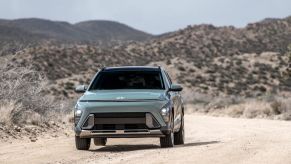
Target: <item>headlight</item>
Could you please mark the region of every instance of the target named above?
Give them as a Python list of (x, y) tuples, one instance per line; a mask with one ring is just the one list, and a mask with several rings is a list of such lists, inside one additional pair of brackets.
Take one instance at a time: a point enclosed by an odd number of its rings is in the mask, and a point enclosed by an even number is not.
[(168, 115), (169, 109), (167, 108), (162, 108), (161, 113), (163, 116)]
[(78, 105), (75, 106), (74, 114), (74, 118), (75, 126), (77, 125), (80, 119), (82, 114), (82, 110), (78, 108)]
[(161, 115), (162, 115), (165, 122), (168, 122), (170, 119), (170, 108), (168, 107), (164, 108), (162, 108), (161, 111)]
[(77, 117), (81, 117), (82, 113), (82, 111), (78, 109), (78, 110), (75, 111), (75, 116)]

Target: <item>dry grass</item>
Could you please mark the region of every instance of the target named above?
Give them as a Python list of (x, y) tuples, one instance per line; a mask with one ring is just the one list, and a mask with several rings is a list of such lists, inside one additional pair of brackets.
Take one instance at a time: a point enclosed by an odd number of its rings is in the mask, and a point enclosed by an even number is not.
[(8, 63), (3, 60), (0, 66), (0, 108), (1, 116), (0, 123), (7, 125), (18, 124), (31, 124), (38, 125), (51, 120), (57, 121), (61, 121), (68, 112), (69, 114), (70, 108), (63, 102), (57, 101), (52, 97), (45, 95), (43, 92), (46, 86), (46, 77), (40, 73), (24, 67), (10, 68)]
[(234, 117), (238, 117), (253, 118), (266, 118), (272, 114), (271, 111), (273, 109), (271, 109), (269, 104), (265, 102), (253, 100), (249, 100), (240, 104), (232, 105), (224, 109), (226, 113), (227, 114)]
[(16, 110), (20, 108), (21, 106), (19, 103), (17, 106), (15, 101), (13, 101), (5, 102), (1, 101), (0, 110), (1, 115), (0, 116), (0, 123), (7, 124), (5, 125), (10, 125), (11, 123), (13, 113), (13, 109), (14, 111), (16, 108)]
[[(259, 98), (250, 98), (246, 99), (237, 97), (224, 97), (212, 98), (211, 101), (196, 101), (188, 106), (188, 112), (196, 112), (213, 115), (218, 116), (227, 116), (239, 118), (239, 117), (246, 118), (263, 118), (281, 120), (291, 120), (291, 98), (287, 97), (277, 96), (269, 96), (271, 97)], [(203, 100), (210, 100), (210, 98), (206, 98), (208, 99)]]

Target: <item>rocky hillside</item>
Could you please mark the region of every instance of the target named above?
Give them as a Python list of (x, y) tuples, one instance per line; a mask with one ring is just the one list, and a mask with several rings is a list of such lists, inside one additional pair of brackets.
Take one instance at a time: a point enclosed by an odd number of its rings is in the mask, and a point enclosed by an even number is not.
[[(175, 80), (184, 85), (188, 91), (203, 93), (215, 96), (228, 95), (237, 95), (249, 97), (289, 92), (291, 88), (291, 78), (285, 77), (282, 73), (288, 65), (288, 59), (286, 55), (288, 45), (291, 44), (291, 16), (284, 19), (267, 19), (260, 22), (247, 25), (245, 28), (223, 27), (217, 27), (210, 25), (199, 25), (189, 26), (184, 29), (163, 35), (157, 38), (144, 42), (134, 42), (123, 44), (120, 43), (108, 48), (103, 48), (88, 44), (68, 44), (58, 45), (46, 44), (39, 46), (28, 48), (11, 57), (11, 68), (18, 65), (30, 66), (45, 73), (51, 81), (49, 92), (55, 95), (60, 95), (71, 96), (73, 91), (74, 85), (81, 83), (87, 83), (99, 68), (105, 66), (130, 65), (162, 65), (169, 70)], [(91, 23), (81, 24), (83, 28), (94, 29)]]
[(148, 39), (152, 37), (151, 35), (141, 31), (132, 28), (124, 24), (122, 24), (117, 22), (101, 20), (95, 21), (97, 20), (93, 21), (87, 21), (78, 23), (74, 25), (76, 27), (91, 34), (90, 37), (92, 41), (98, 40), (98, 38), (102, 38), (103, 41), (119, 40), (122, 41), (143, 41)]
[(0, 55), (5, 53), (3, 52), (15, 52), (23, 47), (30, 47), (36, 44), (40, 45), (46, 42), (69, 43), (79, 44), (82, 43), (100, 43), (107, 44), (113, 41), (142, 41), (147, 40), (153, 36), (144, 32), (140, 31), (121, 23), (110, 21), (90, 21), (71, 24), (67, 22), (53, 21), (41, 19), (32, 18), (30, 19), (4, 20), (0, 20), (0, 47), (2, 50)]

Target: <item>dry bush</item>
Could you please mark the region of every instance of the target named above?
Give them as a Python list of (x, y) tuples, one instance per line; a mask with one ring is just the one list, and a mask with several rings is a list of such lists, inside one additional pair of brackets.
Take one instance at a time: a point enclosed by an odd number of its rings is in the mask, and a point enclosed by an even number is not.
[(266, 102), (254, 100), (248, 100), (243, 103), (234, 105), (229, 107), (225, 109), (227, 114), (234, 117), (255, 118), (266, 118), (271, 115), (271, 110), (270, 105)]
[(190, 90), (186, 89), (188, 90), (183, 90), (183, 97), (185, 102), (191, 104), (202, 104), (204, 105), (209, 103), (212, 99), (212, 97), (206, 94), (198, 93), (199, 92), (194, 92)]
[(206, 107), (210, 109), (219, 109), (227, 107), (233, 105), (241, 103), (244, 101), (242, 98), (235, 96), (230, 96), (226, 97), (216, 97), (212, 98), (210, 102), (208, 103)]
[(270, 101), (266, 101), (265, 99), (260, 100), (254, 99), (249, 99), (244, 102), (244, 103), (236, 105), (231, 106), (227, 108), (226, 107), (227, 114), (232, 116), (239, 111), (241, 112), (235, 116), (239, 116), (241, 113), (241, 117), (250, 118), (268, 118), (272, 119), (289, 120), (291, 119), (291, 100), (290, 98), (276, 97)]
[(7, 62), (1, 62), (0, 69), (0, 106), (1, 118), (0, 123), (9, 124), (39, 124), (51, 120), (61, 120), (63, 115), (67, 114), (69, 108), (65, 110), (68, 107), (61, 102), (56, 100), (52, 97), (46, 95), (42, 92), (46, 86), (46, 77), (42, 74), (28, 68), (19, 67), (15, 68), (10, 68)]
[[(193, 112), (200, 112), (204, 113), (218, 116), (225, 115), (232, 117), (255, 118), (265, 118), (272, 119), (287, 120), (291, 120), (291, 98), (282, 97), (278, 96), (273, 95), (267, 96), (259, 99), (257, 98), (248, 98), (248, 99), (237, 97), (218, 97), (206, 98), (204, 102), (200, 103), (202, 101), (193, 101), (190, 110)], [(202, 97), (198, 96), (198, 98), (202, 100)]]
[(21, 105), (22, 104), (18, 104), (16, 105), (15, 101), (5, 101), (7, 102), (1, 101), (0, 110), (1, 115), (0, 116), (0, 123), (7, 124), (5, 125), (10, 125), (11, 123), (12, 118), (12, 114), (13, 110), (17, 110), (20, 109)]
[(278, 116), (275, 118), (280, 119), (287, 120), (291, 120), (291, 98), (277, 97), (271, 102), (270, 101), (270, 105), (272, 110), (273, 115), (274, 114)]

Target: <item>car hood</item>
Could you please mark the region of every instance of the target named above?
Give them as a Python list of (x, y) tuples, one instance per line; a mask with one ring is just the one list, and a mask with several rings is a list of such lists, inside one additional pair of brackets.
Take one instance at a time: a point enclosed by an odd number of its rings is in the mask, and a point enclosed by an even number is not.
[(136, 101), (158, 101), (158, 100), (162, 101), (167, 99), (165, 90), (100, 90), (96, 91), (88, 91), (78, 100), (82, 102), (89, 101)]

